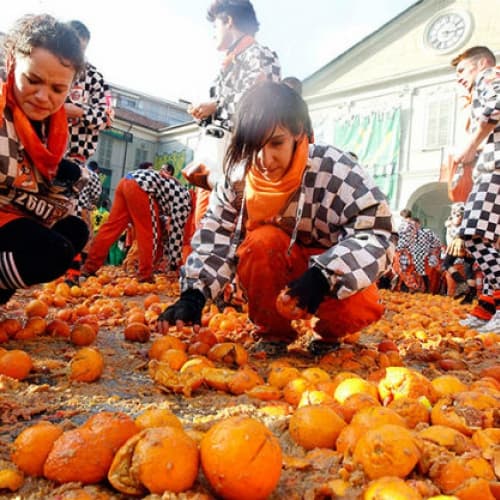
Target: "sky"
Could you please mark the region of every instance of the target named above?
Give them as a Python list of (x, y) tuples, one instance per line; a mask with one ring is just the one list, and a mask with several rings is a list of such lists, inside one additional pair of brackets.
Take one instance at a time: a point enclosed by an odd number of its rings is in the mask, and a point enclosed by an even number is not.
[[(49, 13), (64, 21), (77, 19), (86, 24), (92, 35), (86, 54), (88, 60), (95, 65), (109, 83), (125, 88), (176, 102), (180, 99), (195, 102), (206, 99), (210, 85), (218, 70), (222, 54), (215, 49), (212, 25), (206, 18), (206, 12), (211, 0), (86, 0), (79, 2), (68, 0), (17, 0), (9, 2), (9, 9), (3, 9), (0, 18), (0, 31), (6, 32), (16, 19), (27, 13)], [(294, 76), (304, 79), (415, 3), (416, 0), (252, 0), (260, 26), (256, 39), (277, 52), (282, 66), (282, 76)]]

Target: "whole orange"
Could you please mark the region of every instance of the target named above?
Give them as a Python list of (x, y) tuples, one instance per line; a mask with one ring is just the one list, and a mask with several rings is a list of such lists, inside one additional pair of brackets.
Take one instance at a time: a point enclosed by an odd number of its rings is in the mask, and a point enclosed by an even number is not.
[(318, 404), (320, 405), (309, 405), (298, 408), (290, 418), (289, 427), (289, 431), (293, 440), (307, 450), (315, 448), (334, 448), (337, 438), (341, 431), (346, 425), (345, 421), (329, 406)]
[(132, 467), (138, 479), (151, 493), (162, 494), (166, 491), (177, 493), (185, 491), (192, 487), (198, 474), (199, 466), (199, 453), (197, 443), (180, 427), (167, 426), (149, 428), (143, 431), (141, 436), (134, 449), (132, 460)]
[(22, 350), (14, 349), (4, 353), (4, 354), (0, 356), (0, 374), (8, 376), (15, 379), (22, 380), (27, 377), (33, 366), (32, 360), (29, 354)]
[(216, 423), (203, 437), (200, 444), (201, 461), (202, 469), (208, 481), (217, 494), (225, 499), (244, 500), (257, 500), (267, 498), (273, 491), (279, 482), (282, 465), (282, 452), (278, 440), (264, 424), (254, 418), (243, 416), (234, 416)]
[(56, 439), (61, 435), (63, 431), (60, 427), (49, 422), (43, 421), (26, 428), (17, 436), (13, 443), (12, 448), (11, 459), (18, 468), (26, 474), (34, 476), (39, 476), (43, 475), (43, 466), (48, 455)]

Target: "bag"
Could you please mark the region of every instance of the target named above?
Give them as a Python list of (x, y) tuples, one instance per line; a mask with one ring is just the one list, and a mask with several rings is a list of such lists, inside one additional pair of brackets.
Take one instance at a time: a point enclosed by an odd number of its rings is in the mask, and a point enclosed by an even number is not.
[(473, 163), (466, 164), (453, 162), (453, 155), (448, 156), (447, 164), (443, 166), (447, 171), (448, 195), (451, 202), (465, 202), (467, 199), (472, 189), (473, 184), (472, 173), (474, 165)]
[(223, 175), (223, 168), (224, 156), (232, 134), (224, 128), (213, 125), (207, 125), (201, 130), (198, 144), (195, 151), (193, 161), (186, 166), (181, 172), (184, 178), (191, 184), (204, 189), (211, 190), (215, 184)]

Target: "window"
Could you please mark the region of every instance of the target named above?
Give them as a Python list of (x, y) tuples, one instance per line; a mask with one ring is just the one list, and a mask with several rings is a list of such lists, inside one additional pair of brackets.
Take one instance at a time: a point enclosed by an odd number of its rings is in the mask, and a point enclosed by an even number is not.
[(98, 158), (98, 163), (101, 165), (109, 168), (109, 165), (111, 165), (112, 150), (112, 146), (113, 140), (109, 137), (103, 134), (99, 134), (99, 139), (97, 152)]
[(450, 143), (450, 134), (452, 122), (453, 110), (453, 102), (451, 96), (446, 97), (434, 97), (427, 102), (426, 111), (423, 141), (423, 149), (437, 149), (446, 146)]
[(134, 165), (137, 166), (141, 163), (148, 161), (148, 152), (147, 150), (138, 148), (135, 152), (135, 161)]

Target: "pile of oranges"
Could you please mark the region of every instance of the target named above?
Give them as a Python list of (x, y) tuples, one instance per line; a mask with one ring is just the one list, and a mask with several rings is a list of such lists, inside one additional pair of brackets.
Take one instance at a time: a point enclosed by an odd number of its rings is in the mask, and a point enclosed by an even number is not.
[[(387, 310), (384, 318), (345, 340), (338, 350), (317, 358), (294, 353), (273, 360), (251, 354), (254, 328), (245, 311), (229, 307), (220, 312), (212, 303), (204, 308), (201, 328), (173, 327), (163, 336), (156, 329), (157, 316), (180, 294), (176, 281), (157, 276), (155, 283), (140, 283), (108, 267), (79, 287), (57, 281), (36, 289), (22, 307), (22, 313), (10, 318), (7, 307), (0, 322), (0, 375), (28, 384), (37, 370), (36, 350), (28, 348), (49, 337), (67, 345), (67, 383), (77, 392), (79, 383), (99, 384), (109, 367), (105, 353), (99, 348), (101, 337), (118, 331), (124, 343), (137, 346), (145, 354), (149, 387), (180, 398), (220, 397), (234, 402), (234, 413), (197, 426), (180, 418), (164, 406), (154, 405), (134, 416), (117, 411), (95, 412), (82, 425), (60, 426), (42, 419), (19, 432), (11, 444), (11, 466), (0, 470), (0, 490), (22, 491), (23, 476), (43, 477), (59, 485), (76, 481), (84, 485), (108, 484), (119, 493), (138, 497), (153, 494), (209, 491), (221, 498), (256, 499), (289, 494), (292, 474), (310, 473), (317, 483), (308, 485), (310, 498), (423, 499), (495, 500), (500, 497), (500, 374), (498, 334), (479, 335), (457, 323), (469, 310), (446, 297), (381, 291)], [(312, 323), (303, 321), (299, 332), (308, 336)]]

